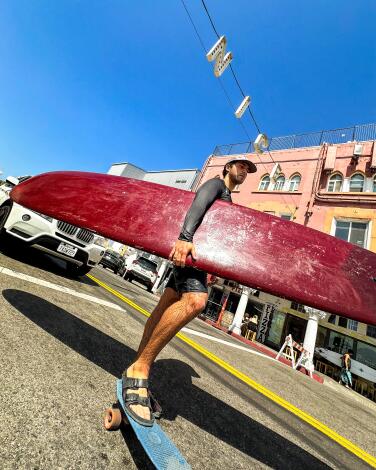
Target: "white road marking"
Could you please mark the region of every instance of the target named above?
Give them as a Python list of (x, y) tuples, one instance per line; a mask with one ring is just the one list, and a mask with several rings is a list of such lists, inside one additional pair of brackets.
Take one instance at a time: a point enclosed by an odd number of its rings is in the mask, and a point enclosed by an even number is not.
[(271, 357), (258, 352), (246, 347), (229, 342), (197, 331), (185, 327), (181, 330), (188, 334), (205, 338), (211, 340), (211, 341), (220, 343), (225, 345), (231, 347), (245, 351), (265, 358), (280, 363), (279, 361), (275, 361), (275, 359)]
[(6, 275), (20, 279), (45, 287), (77, 297), (103, 306), (109, 307), (113, 309), (121, 311), (126, 312), (126, 310), (114, 303), (101, 299), (95, 297), (87, 294), (81, 293), (67, 287), (59, 285), (31, 276), (0, 266), (0, 274)]

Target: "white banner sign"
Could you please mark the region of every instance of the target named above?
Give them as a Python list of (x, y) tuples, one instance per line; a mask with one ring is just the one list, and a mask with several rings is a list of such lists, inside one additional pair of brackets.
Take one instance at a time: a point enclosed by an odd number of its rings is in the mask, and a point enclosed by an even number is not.
[(275, 306), (272, 304), (266, 303), (264, 307), (263, 313), (259, 322), (259, 325), (257, 333), (257, 341), (263, 343), (264, 343), (271, 324), (272, 316), (275, 310)]

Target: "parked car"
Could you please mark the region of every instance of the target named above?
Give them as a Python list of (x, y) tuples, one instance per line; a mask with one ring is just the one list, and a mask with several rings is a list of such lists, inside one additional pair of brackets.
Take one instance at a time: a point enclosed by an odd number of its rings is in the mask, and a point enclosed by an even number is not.
[(77, 276), (86, 274), (98, 264), (105, 252), (104, 243), (104, 238), (88, 230), (52, 218), (26, 208), (14, 202), (10, 198), (9, 193), (14, 186), (31, 177), (32, 176), (10, 177), (0, 187), (0, 234), (5, 232), (11, 236), (20, 240), (30, 246), (66, 261), (67, 270), (70, 275)]
[(101, 263), (103, 267), (111, 269), (116, 275), (122, 266), (124, 262), (124, 260), (122, 256), (118, 253), (114, 251), (110, 250), (106, 250), (104, 255), (100, 262)]
[(122, 265), (119, 269), (118, 273), (121, 277), (125, 277), (126, 272), (128, 271), (132, 264), (137, 258), (139, 256), (137, 253), (133, 253), (129, 255), (125, 257), (124, 256), (124, 261)]
[(130, 282), (134, 279), (146, 286), (149, 292), (150, 292), (154, 284), (157, 277), (157, 270), (158, 266), (156, 262), (142, 256), (132, 262), (130, 267), (124, 275), (124, 279), (129, 280)]

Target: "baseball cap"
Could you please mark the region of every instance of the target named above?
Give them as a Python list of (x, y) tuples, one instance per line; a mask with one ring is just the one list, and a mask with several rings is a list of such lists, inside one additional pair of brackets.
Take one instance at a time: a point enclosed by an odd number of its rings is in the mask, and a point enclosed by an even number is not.
[(246, 156), (242, 156), (240, 155), (228, 161), (225, 165), (234, 163), (238, 162), (242, 162), (247, 164), (248, 166), (248, 173), (253, 173), (257, 171), (257, 168), (254, 163), (249, 160)]

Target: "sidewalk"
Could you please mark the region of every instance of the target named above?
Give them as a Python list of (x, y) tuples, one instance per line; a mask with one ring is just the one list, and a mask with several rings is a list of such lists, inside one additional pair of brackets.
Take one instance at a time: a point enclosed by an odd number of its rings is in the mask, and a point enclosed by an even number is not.
[[(230, 335), (235, 338), (239, 341), (246, 344), (252, 348), (272, 358), (276, 358), (277, 352), (261, 343), (254, 341), (249, 340), (240, 335), (233, 332), (229, 332), (228, 329), (222, 326), (218, 326), (215, 322), (205, 318), (199, 317), (198, 318), (203, 321), (207, 324)], [(324, 378), (320, 375), (315, 372), (312, 373), (313, 379), (322, 384), (324, 383)], [(291, 361), (282, 356), (280, 356), (278, 360), (283, 363), (291, 367), (292, 365)], [(309, 372), (302, 366), (297, 370), (305, 375), (309, 375)]]

